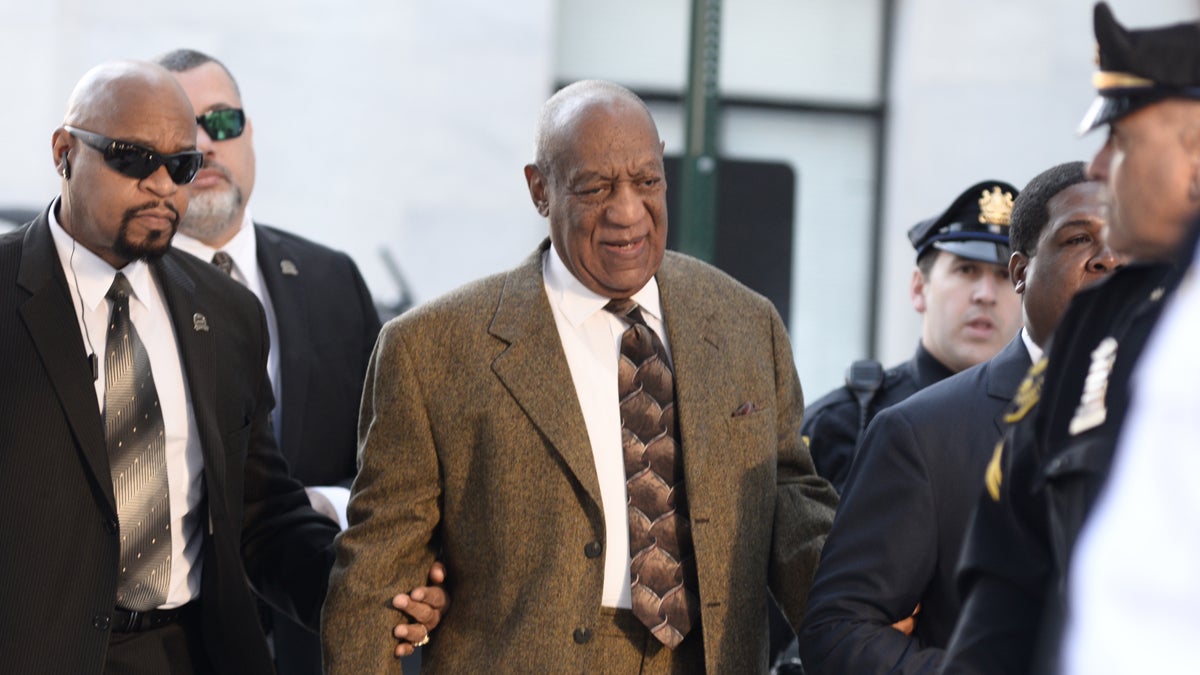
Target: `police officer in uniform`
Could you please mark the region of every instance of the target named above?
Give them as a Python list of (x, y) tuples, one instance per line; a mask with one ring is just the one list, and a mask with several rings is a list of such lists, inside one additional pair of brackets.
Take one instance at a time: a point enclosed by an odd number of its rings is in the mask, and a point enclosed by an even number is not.
[(914, 225), (907, 234), (917, 254), (909, 294), (915, 310), (922, 315), (922, 335), (913, 358), (884, 372), (878, 361), (857, 361), (848, 369), (846, 385), (827, 394), (808, 407), (801, 431), (808, 441), (817, 471), (842, 492), (860, 436), (873, 416), (881, 410), (946, 377), (991, 358), (1013, 338), (1021, 326), (1020, 302), (1008, 278), (1010, 215), (1018, 190), (1004, 181), (988, 180), (965, 189), (943, 213)]
[[(1172, 335), (1159, 336), (1156, 324), (1177, 326), (1176, 290), (1194, 306), (1195, 290), (1184, 271), (1193, 263), (1200, 211), (1200, 26), (1194, 23), (1144, 30), (1125, 30), (1102, 2), (1094, 11), (1100, 70), (1093, 78), (1100, 96), (1082, 123), (1085, 131), (1107, 123), (1111, 134), (1090, 165), (1088, 173), (1111, 188), (1110, 245), (1141, 263), (1128, 265), (1100, 285), (1078, 294), (1056, 332), (1045, 359), (1034, 366), (1009, 415), (1016, 423), (992, 459), (960, 564), (959, 587), (964, 600), (943, 673), (1060, 673), (1191, 672), (1195, 667), (1196, 546), (1192, 473), (1177, 460), (1195, 455), (1195, 436), (1178, 435), (1169, 443), (1147, 426), (1146, 400), (1165, 408), (1195, 401), (1194, 342), (1177, 361), (1157, 359)], [(1174, 415), (1174, 426), (1195, 421), (1195, 409)]]
[[(1073, 293), (1110, 273), (1119, 264), (1103, 237), (1107, 201), (1104, 185), (1086, 178), (1082, 161), (1055, 166), (1032, 179), (1021, 192), (1012, 214), (1010, 272), (1015, 290), (1021, 295), (1025, 328), (991, 360), (949, 377), (878, 413), (862, 440), (816, 573), (800, 638), (801, 652), (808, 675), (859, 673), (936, 673), (960, 609), (954, 574), (969, 516), (980, 492), (980, 479), (1004, 428), (1003, 416), (1011, 398), (1065, 311)], [(912, 614), (919, 607), (911, 634), (895, 629), (895, 624)]]

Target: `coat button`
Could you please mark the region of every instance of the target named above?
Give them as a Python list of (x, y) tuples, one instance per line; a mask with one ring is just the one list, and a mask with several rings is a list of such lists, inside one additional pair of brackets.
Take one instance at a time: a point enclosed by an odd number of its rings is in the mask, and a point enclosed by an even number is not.
[(581, 627), (576, 629), (573, 634), (574, 641), (578, 644), (584, 644), (590, 641), (592, 634), (590, 629)]
[(584, 551), (587, 558), (595, 558), (601, 555), (603, 548), (601, 542), (597, 541), (592, 541), (585, 546)]
[(117, 520), (113, 519), (105, 519), (104, 524), (105, 530), (110, 534), (117, 534), (119, 529), (119, 524)]
[(105, 631), (110, 627), (110, 617), (106, 615), (97, 615), (93, 617), (92, 625), (96, 630)]

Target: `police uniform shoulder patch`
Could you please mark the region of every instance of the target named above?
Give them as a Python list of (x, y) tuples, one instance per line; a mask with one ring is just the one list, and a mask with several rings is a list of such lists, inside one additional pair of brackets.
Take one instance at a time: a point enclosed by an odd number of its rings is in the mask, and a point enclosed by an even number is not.
[(1091, 360), (1079, 403), (1074, 416), (1070, 421), (1068, 429), (1070, 435), (1074, 436), (1103, 425), (1107, 418), (1106, 398), (1109, 380), (1114, 366), (1118, 347), (1118, 341), (1110, 336), (1104, 338), (1091, 353)]
[(1040, 360), (1031, 367), (1018, 389), (1010, 404), (1009, 409), (1005, 414), (1004, 421), (1010, 424), (1016, 423), (1025, 417), (1039, 401), (1047, 364), (1047, 359), (1044, 355)]
[(1001, 460), (1003, 452), (1004, 442), (1003, 437), (995, 447), (994, 454), (988, 464), (985, 475), (985, 483), (988, 494), (996, 502), (1000, 502), (1000, 490), (1002, 482), (1002, 475)]

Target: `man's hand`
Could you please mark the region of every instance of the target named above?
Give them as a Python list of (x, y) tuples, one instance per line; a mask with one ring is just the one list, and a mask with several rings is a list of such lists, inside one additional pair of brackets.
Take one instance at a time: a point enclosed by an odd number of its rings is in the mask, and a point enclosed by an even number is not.
[(895, 623), (891, 627), (907, 636), (911, 636), (915, 629), (915, 624), (916, 618), (921, 609), (919, 602), (910, 616)]
[(449, 598), (442, 585), (445, 581), (445, 567), (439, 562), (435, 562), (429, 571), (428, 586), (418, 587), (409, 592), (396, 595), (392, 600), (393, 607), (405, 613), (413, 623), (401, 623), (394, 628), (393, 635), (400, 641), (393, 654), (398, 658), (413, 654), (416, 647), (427, 643), (431, 632), (438, 624), (442, 615), (448, 608)]

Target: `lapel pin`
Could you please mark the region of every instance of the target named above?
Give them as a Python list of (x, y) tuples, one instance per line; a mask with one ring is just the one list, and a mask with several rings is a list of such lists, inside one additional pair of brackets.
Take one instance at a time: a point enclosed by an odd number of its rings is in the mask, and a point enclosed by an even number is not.
[(280, 262), (280, 267), (281, 273), (285, 275), (296, 276), (299, 274), (298, 268), (296, 267), (295, 263), (290, 260), (285, 259)]
[(208, 332), (209, 328), (206, 316), (201, 313), (194, 313), (193, 318), (193, 327), (196, 332)]
[(1107, 415), (1105, 400), (1109, 378), (1112, 372), (1116, 356), (1118, 344), (1114, 338), (1106, 336), (1091, 354), (1091, 362), (1085, 381), (1081, 399), (1074, 416), (1070, 421), (1068, 429), (1070, 435), (1074, 436), (1100, 426), (1105, 422)]

